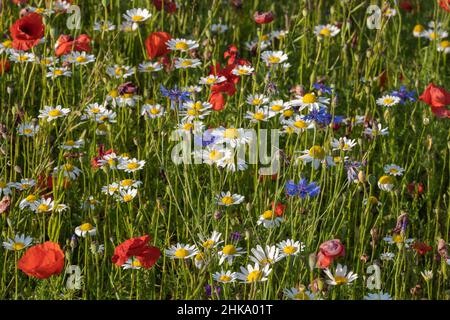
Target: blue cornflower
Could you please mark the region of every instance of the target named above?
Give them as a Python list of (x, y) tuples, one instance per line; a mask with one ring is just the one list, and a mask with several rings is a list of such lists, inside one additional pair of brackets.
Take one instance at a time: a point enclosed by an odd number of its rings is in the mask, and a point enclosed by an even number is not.
[(311, 110), (309, 114), (305, 116), (305, 119), (314, 121), (317, 123), (324, 125), (328, 125), (331, 123), (332, 119), (332, 115), (328, 113), (326, 108), (322, 107), (318, 109), (315, 108)]
[(208, 146), (215, 143), (215, 141), (217, 138), (216, 136), (212, 135), (212, 130), (206, 130), (203, 134), (199, 135), (194, 135), (194, 144), (197, 146), (207, 147)]
[(318, 186), (316, 182), (314, 182), (308, 183), (307, 179), (302, 178), (298, 184), (295, 184), (294, 181), (290, 180), (287, 182), (285, 188), (286, 192), (289, 196), (293, 196), (297, 195), (301, 198), (303, 199), (307, 197), (307, 196), (312, 197), (317, 196), (320, 192), (320, 186)]
[(353, 161), (346, 159), (344, 161), (344, 167), (347, 173), (347, 178), (349, 182), (353, 182), (356, 180), (358, 180), (358, 173), (361, 168), (363, 165), (361, 162)]
[(320, 83), (314, 83), (313, 86), (313, 88), (320, 91), (324, 93), (331, 94), (332, 94), (333, 90), (332, 88)]
[(416, 94), (414, 90), (412, 91), (408, 91), (405, 86), (401, 86), (399, 91), (393, 91), (391, 94), (400, 98), (401, 99), (400, 102), (402, 105), (406, 103), (407, 101), (408, 100), (412, 102), (415, 102), (416, 100), (415, 96)]
[(182, 102), (191, 100), (189, 98), (191, 93), (187, 91), (183, 91), (177, 88), (177, 86), (176, 85), (174, 89), (166, 89), (161, 83), (160, 88), (160, 90), (163, 96), (169, 98), (171, 102), (171, 108), (174, 109), (174, 104), (178, 102), (178, 107), (181, 108)]

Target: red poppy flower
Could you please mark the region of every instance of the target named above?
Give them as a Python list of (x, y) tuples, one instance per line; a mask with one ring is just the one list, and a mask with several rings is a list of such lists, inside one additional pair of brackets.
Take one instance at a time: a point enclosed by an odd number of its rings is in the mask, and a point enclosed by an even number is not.
[(276, 215), (279, 217), (283, 216), (286, 207), (287, 206), (279, 202), (275, 204), (276, 203), (272, 202), (272, 207)]
[(440, 0), (440, 4), (439, 2), (440, 7), (447, 11), (448, 12), (450, 12), (450, 0)]
[(11, 37), (13, 38), (12, 47), (17, 50), (21, 50), (25, 51), (29, 50), (38, 44), (44, 35), (44, 31), (45, 27), (42, 21), (42, 17), (36, 13), (31, 13), (17, 20), (10, 28)]
[(424, 190), (424, 187), (422, 183), (420, 182), (418, 183), (412, 182), (407, 185), (408, 192), (411, 194), (419, 194), (417, 195), (423, 194)]
[(407, 12), (411, 12), (413, 9), (413, 8), (412, 4), (408, 1), (403, 1), (399, 3), (400, 8), (401, 8)]
[(132, 257), (136, 257), (143, 267), (149, 269), (156, 263), (159, 258), (161, 254), (160, 250), (156, 247), (147, 245), (150, 240), (150, 236), (146, 235), (145, 236), (133, 238), (127, 240), (118, 246), (116, 248), (114, 254), (112, 258), (112, 262), (118, 266), (122, 266), (128, 259)]
[(164, 5), (164, 11), (169, 13), (173, 13), (176, 12), (177, 8), (176, 4), (174, 1), (168, 0), (153, 0), (153, 3), (157, 10), (160, 11), (163, 9), (163, 3)]
[(98, 150), (98, 156), (94, 157), (91, 161), (91, 166), (94, 168), (98, 168), (100, 167), (99, 160), (101, 160), (104, 156), (116, 152), (112, 149), (110, 149), (106, 151), (104, 151), (104, 145), (102, 144), (100, 144)]
[(419, 242), (415, 242), (412, 246), (412, 247), (418, 254), (423, 255), (432, 250), (432, 247), (426, 244), (427, 243)]
[(151, 60), (157, 57), (161, 57), (169, 53), (170, 51), (167, 47), (166, 42), (173, 38), (172, 37), (171, 35), (165, 32), (153, 32), (153, 33), (149, 35), (145, 41), (145, 45), (148, 58), (149, 59)]
[(19, 5), (26, 4), (27, 4), (28, 0), (11, 0), (13, 4)]
[(256, 23), (259, 24), (266, 24), (272, 22), (274, 19), (274, 14), (270, 11), (261, 13), (257, 11), (258, 12), (255, 12), (253, 17)]
[(58, 244), (53, 242), (48, 241), (48, 242), (34, 246), (28, 249), (23, 256), (18, 262), (18, 268), (28, 275), (40, 279), (46, 279), (53, 275), (60, 274), (64, 266), (64, 253)]
[(69, 35), (61, 35), (57, 41), (55, 53), (57, 57), (68, 54), (73, 51), (81, 51), (90, 52), (91, 50), (90, 43), (91, 39), (87, 34), (82, 34), (75, 39)]
[(443, 88), (436, 86), (432, 83), (428, 85), (428, 86), (419, 98), (421, 100), (427, 104), (431, 107), (431, 111), (438, 117), (442, 118), (446, 117), (450, 117), (450, 110), (445, 109), (445, 106), (450, 105), (450, 93)]
[(4, 74), (5, 73), (9, 72), (10, 68), (10, 64), (9, 61), (5, 58), (1, 59), (0, 60), (0, 76)]
[(225, 101), (223, 94), (220, 92), (212, 92), (210, 98), (209, 97), (209, 102), (212, 106), (212, 109), (216, 111), (219, 111), (224, 109)]
[(339, 239), (334, 239), (325, 242), (321, 244), (319, 248), (319, 252), (317, 255), (317, 266), (322, 269), (329, 267), (335, 258), (345, 255), (345, 248)]

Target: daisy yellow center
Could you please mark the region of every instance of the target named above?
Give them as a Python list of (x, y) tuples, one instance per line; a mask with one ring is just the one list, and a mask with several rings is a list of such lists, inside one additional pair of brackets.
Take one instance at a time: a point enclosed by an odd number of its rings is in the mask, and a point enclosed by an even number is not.
[(195, 260), (198, 261), (202, 261), (203, 259), (203, 254), (201, 253), (199, 253), (195, 255)]
[(252, 100), (252, 104), (255, 105), (260, 105), (262, 102), (263, 101), (259, 98), (255, 98)]
[(304, 292), (297, 292), (299, 293), (295, 294), (294, 298), (297, 300), (310, 300), (310, 297)]
[(21, 183), (21, 188), (23, 189), (27, 189), (31, 186), (27, 183), (23, 183), (22, 185)]
[(184, 60), (181, 62), (181, 66), (187, 67), (192, 65), (192, 61), (188, 60)]
[(289, 118), (287, 117), (292, 117), (293, 115), (293, 110), (289, 109), (290, 110), (286, 110), (283, 112), (283, 116)]
[(183, 125), (183, 129), (187, 131), (192, 130), (194, 127), (195, 126), (191, 123), (187, 123)]
[(304, 95), (302, 99), (303, 103), (310, 104), (315, 103), (317, 100), (315, 95), (311, 93), (308, 93)]
[(26, 134), (31, 134), (32, 133), (32, 129), (28, 128), (27, 128), (22, 131)]
[(127, 186), (126, 187), (130, 186), (135, 182), (131, 179), (126, 179), (124, 180), (123, 180), (119, 183), (123, 186)]
[(27, 202), (33, 202), (37, 200), (37, 197), (34, 195), (29, 195), (25, 198)]
[(207, 84), (213, 84), (215, 82), (215, 78), (214, 78), (210, 77), (212, 78), (207, 78), (206, 83)]
[(86, 60), (88, 59), (84, 56), (78, 56), (76, 59), (76, 61), (80, 63), (88, 61)]
[(193, 116), (197, 116), (201, 113), (200, 112), (194, 109), (189, 109), (187, 112), (188, 115)]
[(346, 277), (340, 276), (335, 276), (335, 281), (337, 285), (342, 285), (348, 283), (348, 279)]
[(192, 109), (197, 110), (201, 110), (203, 106), (201, 102), (199, 101), (197, 101), (192, 107)]
[(331, 32), (329, 28), (324, 28), (320, 31), (320, 35), (325, 36), (327, 37), (331, 35)]
[(434, 40), (437, 39), (438, 36), (436, 32), (433, 32), (429, 34), (429, 37)]
[(399, 234), (397, 234), (392, 237), (393, 242), (398, 243), (402, 243), (403, 241), (403, 239), (401, 235)]
[(25, 246), (25, 244), (21, 242), (16, 242), (13, 244), (12, 245), (13, 250), (17, 251), (22, 250)]
[(271, 108), (272, 110), (277, 112), (281, 110), (282, 108), (282, 106), (280, 105), (272, 105)]
[(96, 114), (100, 112), (100, 109), (96, 107), (95, 107), (90, 110), (90, 111), (95, 114)]
[(379, 179), (379, 183), (382, 184), (393, 184), (393, 182), (394, 182), (392, 177), (388, 176), (383, 176)]
[(220, 281), (225, 282), (229, 282), (232, 278), (230, 276), (226, 275), (221, 275), (219, 278)]
[(129, 194), (127, 194), (123, 196), (123, 201), (126, 202), (131, 202), (129, 201), (133, 200), (133, 196)]
[(274, 56), (270, 56), (268, 59), (269, 63), (274, 64), (275, 64), (280, 62), (280, 57)]
[(63, 71), (59, 69), (55, 69), (57, 70), (54, 70), (54, 74), (58, 76), (59, 76), (63, 74)]
[(388, 170), (392, 173), (398, 173), (398, 170), (395, 168), (391, 168)]
[(65, 164), (64, 166), (64, 170), (67, 171), (72, 171), (74, 170), (74, 166), (71, 164)]
[(6, 187), (7, 185), (5, 182), (1, 181), (0, 182), (0, 189), (2, 189)]
[(117, 90), (113, 90), (109, 92), (109, 96), (113, 98), (117, 98), (118, 96), (118, 92)]
[(126, 93), (121, 96), (126, 99), (133, 97), (133, 94), (131, 93)]
[(384, 104), (389, 105), (387, 104), (392, 104), (394, 101), (394, 99), (390, 98), (386, 98), (383, 100)]
[(52, 117), (56, 117), (62, 115), (62, 112), (58, 109), (53, 109), (55, 110), (50, 110), (48, 113), (48, 115)]
[(241, 68), (237, 70), (238, 74), (241, 75), (246, 75), (247, 74), (247, 70), (242, 68)]
[(142, 21), (144, 18), (143, 16), (138, 15), (134, 15), (133, 17), (132, 15), (132, 20), (136, 22)]
[(223, 254), (228, 255), (233, 255), (237, 253), (236, 247), (233, 245), (226, 245), (222, 250)]
[(296, 247), (292, 246), (287, 246), (283, 248), (283, 252), (286, 254), (290, 255), (295, 253), (297, 251)]
[(48, 211), (49, 210), (49, 206), (46, 204), (40, 204), (37, 209), (40, 213), (41, 212)]
[(247, 281), (250, 282), (254, 282), (258, 281), (261, 277), (262, 276), (261, 271), (257, 270), (253, 270), (255, 271), (250, 272), (247, 277)]
[(81, 231), (89, 231), (93, 229), (93, 226), (89, 223), (85, 223), (81, 225), (80, 228)]
[(256, 112), (253, 116), (254, 119), (259, 120), (264, 120), (265, 117), (263, 112)]
[(424, 27), (421, 25), (416, 25), (413, 30), (413, 32), (418, 33), (420, 33), (424, 31)]
[(137, 169), (139, 166), (139, 164), (135, 162), (131, 162), (127, 164), (127, 168), (133, 170), (133, 169)]
[(224, 133), (224, 137), (230, 139), (234, 139), (238, 137), (238, 130), (234, 128), (228, 128), (230, 129), (226, 129)]
[(7, 40), (3, 42), (2, 45), (7, 48), (12, 48), (12, 42), (11, 40)]
[(440, 44), (440, 45), (442, 48), (446, 48), (450, 47), (450, 41), (444, 40), (446, 41), (442, 41)]
[(181, 249), (177, 249), (174, 254), (176, 258), (177, 257), (180, 258), (184, 258), (189, 255), (189, 251), (188, 250), (184, 248), (179, 248)]
[(209, 155), (210, 160), (214, 160), (215, 161), (220, 159), (221, 157), (221, 152), (217, 150), (212, 150)]
[(74, 146), (75, 144), (76, 143), (72, 140), (68, 140), (66, 143), (67, 146)]
[(36, 8), (35, 11), (37, 13), (44, 13), (45, 11), (45, 9), (43, 8)]
[(306, 128), (307, 126), (306, 122), (302, 120), (298, 120), (294, 122), (294, 126), (297, 128), (302, 129)]
[(154, 115), (159, 114), (160, 110), (157, 108), (155, 107), (150, 109), (150, 113)]
[(268, 264), (270, 264), (274, 261), (273, 260), (269, 258), (265, 258), (261, 260), (260, 263), (263, 267), (264, 266)]
[(178, 42), (175, 44), (175, 48), (178, 50), (187, 50), (188, 48), (188, 44), (185, 42)]
[(123, 75), (124, 71), (124, 69), (120, 67), (119, 67), (114, 70), (116, 71), (114, 71), (116, 75)]
[(110, 118), (106, 115), (99, 117), (99, 120), (102, 121), (106, 121)]
[(273, 219), (274, 215), (273, 211), (272, 210), (269, 210), (265, 211), (262, 215), (263, 218), (267, 220), (269, 220)]
[(28, 60), (28, 56), (24, 55), (19, 55), (18, 58), (19, 61), (27, 61)]
[(312, 158), (319, 159), (324, 159), (325, 157), (325, 152), (323, 148), (319, 146), (314, 146), (309, 150), (309, 154)]
[(378, 199), (376, 197), (372, 196), (371, 195), (368, 199), (368, 202), (373, 205), (377, 204), (378, 203)]
[(263, 41), (267, 41), (269, 39), (269, 35), (263, 35), (259, 38)]
[(204, 242), (203, 242), (202, 246), (203, 244), (203, 247), (210, 249), (214, 245), (214, 241), (211, 239), (208, 240)]
[(131, 265), (134, 267), (141, 267), (142, 265), (140, 261), (136, 259), (132, 261)]
[(51, 60), (49, 59), (42, 59), (41, 62), (41, 64), (45, 65), (49, 65), (51, 62)]
[(234, 203), (232, 202), (234, 202), (232, 197), (230, 196), (224, 196), (221, 200), (222, 203), (226, 205), (230, 205)]

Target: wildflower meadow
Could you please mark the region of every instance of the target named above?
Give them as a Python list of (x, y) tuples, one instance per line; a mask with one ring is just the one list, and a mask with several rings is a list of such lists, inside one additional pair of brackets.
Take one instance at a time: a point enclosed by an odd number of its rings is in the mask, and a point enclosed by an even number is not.
[(0, 300), (446, 300), (450, 299), (450, 206), (450, 137), (449, 0), (99, 0), (1, 0), (0, 12)]

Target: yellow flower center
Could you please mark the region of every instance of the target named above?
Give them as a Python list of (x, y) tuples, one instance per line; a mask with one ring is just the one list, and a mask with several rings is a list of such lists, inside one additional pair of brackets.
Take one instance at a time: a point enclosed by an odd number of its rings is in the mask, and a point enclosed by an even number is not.
[(383, 176), (379, 179), (379, 183), (382, 184), (393, 184), (394, 182), (393, 178), (390, 176), (385, 176), (387, 175)]
[(175, 44), (175, 48), (178, 50), (187, 50), (189, 46), (188, 45), (186, 42), (184, 42), (180, 41), (182, 42), (178, 42)]
[(71, 164), (65, 164), (64, 166), (64, 170), (67, 171), (72, 171), (74, 170), (74, 166)]
[(44, 212), (49, 210), (49, 206), (46, 204), (40, 204), (37, 209), (40, 212)]
[(141, 262), (137, 259), (134, 259), (131, 264), (131, 266), (136, 267), (140, 267), (142, 266)]
[(32, 133), (32, 129), (28, 128), (27, 128), (23, 130), (24, 134), (31, 134)]
[(59, 109), (55, 109), (53, 110), (52, 110), (48, 112), (49, 116), (53, 117), (57, 117), (63, 114), (62, 113)]
[(22, 185), (21, 183), (21, 188), (23, 189), (27, 189), (31, 186), (27, 183), (23, 183)]
[(183, 60), (181, 64), (181, 66), (186, 67), (190, 66), (192, 65), (192, 61), (190, 60)]
[(187, 112), (188, 115), (192, 116), (196, 116), (200, 115), (200, 112), (194, 109), (189, 109)]
[(264, 120), (265, 116), (263, 112), (256, 112), (253, 116), (253, 118), (260, 121), (260, 120)]
[(2, 41), (2, 45), (7, 48), (11, 49), (12, 47), (12, 42), (11, 40), (7, 40), (3, 42)]
[(246, 75), (247, 74), (247, 70), (242, 68), (239, 68), (237, 71), (239, 75)]
[(430, 39), (434, 40), (437, 39), (438, 36), (436, 32), (433, 32), (429, 34)]
[(383, 100), (384, 104), (389, 105), (387, 104), (391, 104), (395, 101), (391, 98), (386, 98)]
[(292, 117), (294, 112), (293, 111), (292, 109), (287, 109), (289, 110), (285, 110), (283, 113), (283, 116), (287, 118)]
[(275, 56), (271, 56), (268, 58), (268, 62), (272, 64), (275, 64), (280, 62), (280, 57)]
[(118, 96), (118, 92), (117, 90), (113, 90), (109, 92), (109, 96), (113, 98), (117, 98)]
[(66, 146), (74, 146), (75, 144), (76, 143), (72, 140), (68, 140), (66, 143)]
[(287, 246), (283, 248), (283, 252), (286, 254), (290, 255), (295, 253), (297, 250), (297, 248), (293, 246)]
[(230, 129), (226, 129), (224, 133), (224, 137), (230, 139), (234, 139), (238, 137), (238, 130), (235, 128), (228, 128)]
[(210, 249), (211, 248), (212, 248), (215, 242), (211, 239), (208, 240), (202, 243), (203, 247)]
[(198, 253), (196, 254), (194, 259), (197, 261), (202, 261), (203, 259), (203, 255), (202, 253)]
[(88, 61), (86, 60), (88, 59), (84, 56), (78, 56), (76, 59), (76, 61), (80, 63)]
[(176, 250), (174, 254), (176, 258), (177, 257), (180, 258), (184, 258), (189, 255), (189, 251), (184, 248), (179, 248), (181, 249)]
[(335, 281), (337, 285), (340, 285), (348, 283), (348, 279), (346, 277), (340, 276), (335, 276)]
[(262, 276), (262, 275), (261, 271), (257, 270), (253, 270), (255, 271), (250, 272), (247, 277), (247, 281), (250, 282), (255, 282), (259, 280)]
[(228, 255), (233, 255), (237, 253), (236, 247), (233, 245), (226, 245), (222, 250), (223, 254)]
[(81, 225), (80, 228), (81, 231), (89, 231), (93, 229), (93, 226), (89, 223), (85, 223)]
[(232, 278), (230, 276), (226, 275), (221, 275), (219, 278), (220, 281), (225, 282), (229, 282)]
[(38, 198), (34, 195), (29, 195), (25, 198), (27, 202), (35, 202), (37, 199)]
[(266, 220), (272, 220), (274, 218), (274, 214), (272, 210), (269, 210), (265, 211), (262, 215), (262, 217)]
[(125, 70), (121, 67), (117, 67), (114, 72), (115, 72), (116, 75), (123, 75), (124, 71)]
[(271, 108), (273, 111), (277, 112), (281, 110), (282, 110), (282, 106), (280, 105), (272, 105)]
[(154, 107), (150, 109), (150, 113), (154, 115), (159, 114), (160, 112), (160, 110), (158, 108)]
[(13, 250), (17, 251), (22, 250), (25, 246), (25, 244), (21, 242), (16, 242), (13, 244), (12, 245)]
[(131, 186), (134, 182), (134, 180), (130, 179), (127, 179), (123, 180), (120, 182), (121, 186), (127, 186), (125, 187)]
[(224, 196), (221, 200), (222, 203), (226, 205), (230, 205), (233, 204), (234, 201), (232, 197), (230, 196)]
[(307, 127), (307, 123), (305, 121), (301, 120), (298, 120), (294, 122), (294, 125), (296, 128), (303, 129)]
[(320, 29), (320, 35), (327, 37), (329, 37), (331, 35), (331, 31), (330, 29), (325, 27), (325, 29), (324, 27), (321, 31)]
[(132, 15), (132, 20), (136, 22), (142, 21), (144, 18), (143, 16), (135, 15), (133, 17)]
[(2, 189), (6, 187), (7, 185), (5, 182), (1, 181), (0, 182), (0, 189)]
[(414, 33), (420, 33), (424, 31), (425, 30), (423, 26), (419, 24), (420, 25), (416, 25), (413, 30)]
[(398, 170), (396, 168), (392, 168), (388, 170), (392, 173), (398, 173)]
[(368, 199), (368, 202), (373, 205), (379, 204), (378, 203), (378, 199), (376, 197), (372, 196), (371, 195)]
[(399, 234), (397, 234), (392, 237), (393, 242), (398, 243), (402, 243), (403, 241), (403, 239), (401, 235)]
[(256, 98), (252, 100), (252, 104), (255, 105), (260, 105), (262, 102), (262, 100), (258, 98)]
[(18, 58), (19, 61), (27, 61), (28, 60), (28, 56), (24, 55), (19, 55)]
[(215, 81), (215, 78), (211, 77), (209, 78), (207, 78), (206, 83), (207, 84), (211, 84), (215, 83), (216, 79)]
[(309, 150), (309, 154), (312, 158), (321, 160), (325, 158), (325, 152), (323, 148), (319, 146), (314, 146)]
[(63, 70), (59, 69), (55, 69), (57, 70), (54, 70), (54, 74), (58, 76), (63, 75)]
[(442, 48), (446, 48), (450, 47), (450, 41), (445, 40), (441, 42), (440, 45)]
[(133, 170), (139, 168), (139, 164), (135, 162), (131, 162), (127, 164), (127, 168), (131, 170)]
[(303, 103), (310, 104), (315, 103), (317, 100), (315, 95), (311, 93), (308, 93), (304, 95), (302, 99)]
[(265, 258), (261, 260), (260, 263), (263, 267), (264, 266), (268, 264), (270, 264), (274, 261), (273, 260), (269, 258)]
[(215, 161), (219, 160), (220, 158), (221, 160), (222, 155), (220, 151), (216, 150), (212, 150), (209, 155), (209, 159)]
[(299, 292), (293, 297), (297, 300), (310, 300), (310, 298), (306, 293), (301, 291), (302, 292)]

